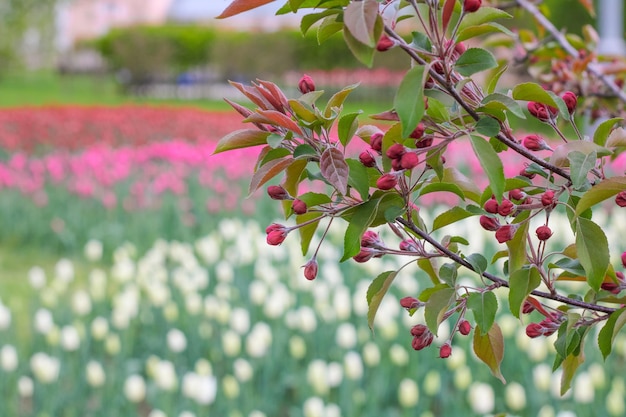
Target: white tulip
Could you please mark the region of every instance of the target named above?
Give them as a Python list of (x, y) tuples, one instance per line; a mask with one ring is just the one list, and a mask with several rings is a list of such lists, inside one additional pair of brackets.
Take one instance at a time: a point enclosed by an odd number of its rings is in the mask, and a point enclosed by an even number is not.
[(146, 385), (144, 379), (139, 375), (134, 374), (128, 377), (125, 381), (123, 389), (124, 394), (128, 400), (134, 403), (138, 403), (144, 400), (146, 395)]
[(398, 390), (398, 399), (401, 406), (405, 408), (409, 408), (414, 406), (418, 403), (419, 399), (419, 389), (416, 383), (413, 379), (405, 378), (400, 382)]
[(47, 384), (57, 381), (61, 365), (59, 359), (50, 356), (42, 352), (37, 352), (31, 358), (30, 363), (31, 369), (36, 379), (42, 383)]
[(184, 333), (180, 329), (173, 329), (169, 330), (166, 336), (167, 341), (167, 345), (170, 350), (175, 353), (179, 353), (184, 351), (187, 346), (187, 339)]
[(15, 347), (11, 345), (4, 345), (0, 351), (0, 366), (3, 370), (7, 372), (11, 372), (17, 369), (18, 363), (18, 356), (17, 351)]
[(94, 360), (90, 360), (86, 366), (86, 379), (88, 384), (93, 387), (101, 387), (105, 383), (106, 377), (104, 369), (100, 363)]

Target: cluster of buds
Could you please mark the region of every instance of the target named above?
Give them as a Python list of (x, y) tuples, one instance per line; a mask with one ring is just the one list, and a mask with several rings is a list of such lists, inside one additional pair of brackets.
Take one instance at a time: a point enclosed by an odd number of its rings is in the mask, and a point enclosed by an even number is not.
[(413, 349), (418, 351), (423, 349), (431, 345), (433, 341), (434, 337), (433, 333), (429, 330), (427, 326), (423, 324), (419, 324), (411, 327), (411, 335), (413, 336), (412, 345)]
[(383, 256), (386, 248), (384, 243), (378, 234), (379, 233), (369, 230), (362, 235), (361, 240), (361, 249), (359, 253), (352, 258), (357, 262), (363, 263), (368, 261), (373, 258), (379, 258)]
[(526, 328), (526, 333), (528, 337), (532, 338), (536, 338), (540, 336), (549, 336), (555, 333), (563, 322), (564, 318), (563, 314), (562, 314), (556, 312), (549, 315), (539, 323), (530, 323)]
[(527, 108), (530, 114), (534, 117), (543, 122), (548, 122), (552, 121), (557, 117), (558, 113), (558, 109), (541, 103), (531, 101), (528, 103)]
[(391, 161), (392, 168), (396, 171), (406, 170), (410, 170), (416, 167), (419, 163), (419, 159), (417, 153), (409, 150), (402, 144), (397, 143), (390, 146), (387, 150), (386, 155)]
[(270, 198), (274, 200), (292, 200), (292, 209), (294, 213), (299, 215), (304, 214), (308, 211), (307, 204), (303, 201), (297, 198), (293, 198), (285, 188), (279, 185), (272, 185), (267, 188), (267, 192)]
[(266, 240), (268, 244), (273, 246), (277, 246), (283, 243), (291, 229), (283, 225), (278, 224), (274, 223), (269, 225), (266, 229)]
[[(488, 231), (496, 231), (495, 236), (499, 243), (507, 242), (513, 238), (519, 225), (515, 224), (509, 224), (501, 225), (498, 219), (492, 216), (482, 215), (479, 220), (480, 223), (483, 228)], [(485, 202), (483, 207), (488, 214), (497, 214), (501, 216), (506, 217), (514, 213), (516, 209), (516, 205), (506, 198), (499, 204), (495, 198), (491, 198)]]

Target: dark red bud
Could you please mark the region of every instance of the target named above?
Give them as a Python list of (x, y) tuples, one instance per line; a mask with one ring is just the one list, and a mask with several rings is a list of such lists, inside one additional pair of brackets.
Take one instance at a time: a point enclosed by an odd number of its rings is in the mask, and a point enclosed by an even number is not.
[(377, 152), (381, 152), (382, 148), (383, 134), (379, 132), (372, 134), (370, 138), (370, 144), (371, 148)]
[(626, 191), (622, 191), (618, 193), (615, 199), (616, 204), (621, 207), (626, 207)]
[(378, 233), (371, 230), (366, 230), (362, 236), (360, 241), (361, 247), (367, 247), (365, 248), (385, 246)]
[(414, 326), (413, 326), (410, 331), (412, 336), (416, 337), (420, 337), (421, 336), (429, 331), (427, 326), (423, 324), (418, 324)]
[(525, 193), (519, 189), (514, 189), (509, 191), (509, 198), (519, 201), (525, 199), (526, 195), (526, 193)]
[(298, 86), (299, 91), (303, 94), (309, 93), (310, 92), (315, 91), (315, 86), (314, 82), (311, 77), (305, 74), (306, 75), (303, 75), (299, 81)]
[(488, 216), (482, 215), (479, 220), (481, 225), (485, 230), (490, 231), (495, 231), (499, 229), (500, 228), (500, 224), (498, 220), (498, 219)]
[(520, 170), (519, 175), (522, 176), (523, 176), (529, 179), (533, 179), (536, 175), (535, 173), (532, 173), (526, 170), (528, 169), (524, 168)]
[(515, 209), (515, 205), (509, 200), (505, 199), (504, 198), (502, 202), (498, 207), (498, 213), (503, 216), (507, 216), (511, 214), (514, 210)]
[(411, 309), (418, 308), (420, 304), (419, 300), (413, 297), (403, 297), (400, 301), (400, 305), (404, 308), (408, 310)]
[(383, 34), (379, 40), (377, 44), (376, 49), (381, 52), (387, 51), (388, 50), (394, 47), (396, 44), (394, 40), (390, 38), (385, 34)]
[(617, 284), (613, 282), (604, 282), (601, 284), (601, 288), (614, 294), (618, 294), (621, 290), (620, 286)]
[(621, 256), (621, 259), (623, 267), (626, 268), (626, 252), (623, 252)]
[(468, 320), (462, 320), (459, 324), (458, 328), (460, 333), (463, 335), (468, 335), (471, 331), (472, 326), (471, 325)]
[(394, 188), (397, 184), (397, 179), (396, 175), (387, 173), (383, 175), (377, 180), (376, 184), (378, 189), (383, 190), (389, 190)]
[(529, 314), (535, 310), (535, 306), (530, 302), (527, 300), (525, 300), (522, 306), (522, 313), (525, 314)]
[(502, 225), (496, 232), (495, 236), (498, 242), (500, 243), (504, 243), (511, 240), (514, 236), (518, 226), (516, 225)]
[(423, 136), (425, 129), (424, 124), (420, 122), (417, 126), (409, 136), (410, 138), (415, 139), (419, 139)]
[(306, 213), (308, 209), (306, 204), (303, 200), (295, 199), (292, 203), (292, 208), (295, 214), (301, 215)]
[(415, 242), (411, 239), (408, 239), (401, 241), (399, 245), (400, 250), (404, 251), (413, 252), (418, 252), (418, 248)]
[(416, 148), (421, 149), (426, 148), (432, 146), (433, 142), (433, 136), (431, 135), (424, 135), (426, 136), (422, 136), (422, 138), (418, 139), (415, 140), (415, 144)]
[(532, 151), (536, 151), (545, 150), (550, 148), (542, 137), (535, 134), (524, 137), (523, 142), (524, 147)]
[(538, 323), (530, 323), (526, 328), (526, 333), (528, 337), (532, 338), (536, 338), (545, 334), (545, 330), (543, 326)]
[(543, 206), (550, 206), (554, 205), (555, 201), (554, 200), (554, 192), (551, 190), (547, 190), (542, 194), (541, 198), (541, 202)]
[(304, 265), (304, 275), (307, 280), (313, 280), (316, 278), (318, 271), (318, 264), (315, 258), (314, 258), (310, 260)]
[(451, 345), (448, 343), (446, 343), (440, 347), (439, 356), (441, 358), (447, 358), (451, 356), (452, 350)]
[(373, 258), (376, 254), (374, 250), (370, 248), (361, 248), (361, 250), (358, 254), (353, 257), (354, 260), (359, 263), (363, 263), (368, 261)]
[(576, 94), (570, 91), (565, 91), (561, 96), (567, 107), (570, 114), (573, 114), (577, 106), (577, 98)]
[(393, 159), (399, 159), (406, 151), (404, 145), (403, 145), (399, 143), (395, 143), (388, 148), (386, 154), (388, 158)]
[(267, 192), (270, 197), (271, 198), (275, 200), (283, 200), (288, 199), (291, 197), (290, 196), (286, 189), (285, 189), (281, 186), (276, 186), (274, 185), (267, 188)]
[(359, 158), (360, 161), (364, 166), (369, 167), (375, 167), (376, 165), (376, 161), (374, 157), (369, 151), (364, 151), (360, 153)]
[(266, 241), (269, 245), (276, 246), (282, 244), (288, 234), (288, 229), (283, 226), (279, 227), (281, 228), (277, 228), (267, 233)]
[(489, 213), (493, 214), (497, 214), (498, 213), (498, 209), (499, 207), (497, 201), (493, 198), (491, 199), (486, 201), (484, 205), (484, 209)]
[(391, 162), (391, 166), (394, 171), (399, 171), (403, 170), (401, 163), (401, 159), (392, 159)]
[(536, 118), (542, 121), (546, 122), (550, 120), (558, 115), (558, 111), (556, 108), (539, 103), (535, 102), (529, 102), (527, 106), (529, 113)]
[(408, 152), (403, 155), (402, 156), (400, 160), (400, 164), (403, 169), (410, 170), (416, 167), (419, 163), (419, 158), (417, 154), (413, 152)]
[(552, 235), (552, 231), (551, 230), (547, 225), (542, 225), (544, 226), (539, 226), (536, 230), (536, 234), (539, 240), (541, 241), (545, 241), (549, 239)]
[(463, 10), (467, 13), (472, 13), (477, 11), (481, 6), (482, 0), (464, 0), (463, 6)]

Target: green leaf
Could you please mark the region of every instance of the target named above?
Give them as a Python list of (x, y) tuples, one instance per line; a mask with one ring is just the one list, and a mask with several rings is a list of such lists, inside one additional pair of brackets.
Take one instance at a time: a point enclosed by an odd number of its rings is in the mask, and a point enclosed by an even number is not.
[(568, 355), (564, 360), (562, 364), (563, 372), (561, 378), (561, 387), (560, 394), (563, 395), (569, 390), (571, 386), (571, 382), (576, 372), (580, 365), (584, 362), (585, 358), (582, 352), (576, 355), (572, 354)]
[(439, 278), (445, 283), (451, 286), (451, 287), (455, 286), (458, 273), (457, 264), (450, 263), (446, 263), (441, 266), (439, 270)]
[[(492, 93), (484, 98), (481, 103), (484, 107), (490, 106), (494, 106), (499, 109), (508, 111), (521, 119), (525, 119), (526, 117), (521, 107), (518, 102), (514, 100), (510, 97), (500, 93)], [(478, 110), (480, 111), (480, 107)]]
[(423, 66), (415, 66), (407, 72), (398, 89), (394, 101), (394, 107), (400, 120), (402, 128), (402, 136), (406, 138), (411, 134), (421, 120), (424, 114), (424, 104), (423, 93), (424, 77), (426, 68)]
[[(295, 160), (286, 169), (284, 179), (282, 183), (283, 188), (292, 196), (297, 195), (298, 191), (298, 186), (301, 181), (303, 172), (305, 171), (307, 164), (307, 160), (303, 159)], [(292, 213), (290, 200), (284, 200), (282, 203), (283, 211), (287, 218)]]
[(458, 185), (450, 183), (437, 182), (433, 182), (424, 186), (420, 190), (420, 196), (426, 195), (426, 194), (434, 192), (449, 192), (453, 193), (463, 200), (465, 199), (465, 195)]
[(490, 33), (498, 32), (503, 33), (511, 37), (515, 37), (514, 33), (506, 27), (500, 24), (496, 23), (488, 23), (480, 25), (469, 27), (460, 31), (457, 37), (457, 41), (461, 42), (475, 37)]
[(457, 60), (454, 67), (457, 72), (464, 76), (470, 76), (478, 72), (497, 67), (497, 62), (492, 53), (484, 49), (478, 48), (468, 48)]
[(437, 335), (439, 326), (443, 320), (444, 315), (448, 309), (455, 300), (456, 293), (454, 289), (446, 286), (431, 293), (425, 305), (424, 315), (426, 323), (429, 329), (433, 334)]
[(617, 117), (606, 120), (599, 124), (594, 133), (593, 138), (593, 142), (600, 146), (605, 146), (607, 139), (615, 124), (625, 119), (620, 117)]
[(355, 134), (359, 126), (357, 118), (363, 112), (358, 110), (358, 112), (346, 114), (339, 119), (338, 126), (338, 136), (340, 141), (345, 148)]
[(345, 160), (342, 152), (336, 148), (328, 147), (322, 154), (320, 158), (320, 169), (323, 176), (337, 191), (343, 195), (347, 194), (349, 172), (349, 168)]
[(605, 360), (611, 352), (614, 340), (617, 335), (626, 322), (626, 306), (612, 313), (599, 333), (598, 340), (598, 344), (601, 352)]
[(529, 217), (531, 211), (524, 211), (517, 216), (516, 217), (514, 223), (519, 225), (519, 226), (512, 240), (506, 242), (509, 254), (509, 259), (508, 264), (509, 274), (513, 273), (527, 264), (526, 248), (527, 250), (526, 241), (526, 236), (528, 232), (528, 222), (524, 221)]
[(491, 145), (484, 139), (478, 136), (470, 135), (470, 139), (474, 152), (478, 159), (489, 180), (490, 186), (499, 203), (502, 201), (505, 185), (504, 171), (501, 159)]
[(614, 196), (620, 192), (626, 191), (626, 176), (618, 176), (605, 179), (595, 185), (582, 196), (576, 207), (576, 215), (579, 216), (593, 206), (605, 200)]
[(441, 101), (436, 99), (432, 97), (428, 97), (428, 108), (425, 113), (435, 121), (439, 123), (444, 122), (448, 122), (451, 120), (450, 115), (448, 109)]
[(466, 14), (463, 19), (459, 26), (459, 30), (463, 30), (473, 26), (477, 26), (502, 18), (512, 18), (512, 15), (500, 9), (491, 7), (482, 6), (475, 12)]
[(329, 100), (325, 108), (324, 112), (324, 116), (328, 118), (332, 116), (332, 112), (333, 108), (340, 108), (343, 104), (349, 94), (360, 85), (357, 83), (346, 87), (334, 94)]
[(597, 156), (595, 152), (587, 154), (577, 151), (573, 151), (568, 154), (568, 159), (570, 163), (570, 176), (574, 190), (579, 190), (590, 184), (587, 178), (588, 173), (595, 167)]
[(370, 47), (375, 47), (379, 37), (375, 37), (375, 26), (379, 13), (379, 4), (374, 0), (363, 0), (356, 2), (351, 2), (344, 10), (344, 22), (345, 26), (356, 40)]
[(562, 144), (556, 147), (550, 158), (550, 163), (551, 163), (559, 167), (567, 167), (570, 163), (568, 157), (570, 153), (576, 151), (587, 155), (595, 153), (597, 157), (601, 157), (611, 155), (612, 151), (608, 149), (595, 144), (596, 143), (585, 141), (574, 141)]
[(368, 174), (367, 169), (361, 162), (351, 158), (347, 158), (346, 162), (349, 168), (348, 184), (356, 190), (359, 194), (362, 200), (365, 201), (369, 198), (369, 185)]
[(324, 19), (318, 28), (317, 33), (317, 40), (320, 45), (337, 33), (344, 29), (344, 25), (342, 21), (337, 21), (336, 17), (329, 16)]
[(371, 226), (374, 227), (387, 223), (389, 221), (387, 216), (396, 213), (396, 217), (405, 211), (405, 201), (396, 192), (390, 191), (382, 194), (376, 215), (372, 221)]
[(301, 158), (307, 159), (311, 157), (317, 156), (317, 151), (310, 145), (306, 144), (302, 144), (302, 145), (297, 146), (293, 153), (293, 155), (294, 159), (298, 159)]
[(308, 207), (312, 207), (317, 206), (323, 204), (328, 204), (332, 202), (331, 198), (327, 195), (322, 193), (308, 192), (298, 196), (297, 198), (305, 203)]
[(495, 295), (492, 291), (486, 291), (482, 292), (471, 292), (467, 301), (467, 307), (473, 312), (474, 318), (478, 327), (483, 334), (489, 332), (494, 323), (498, 305), (497, 299)]
[(508, 68), (507, 61), (502, 61), (499, 65), (491, 74), (488, 78), (487, 93), (490, 95), (494, 93), (497, 87), (498, 82), (503, 74), (507, 71)]
[(475, 126), (477, 132), (488, 137), (492, 137), (497, 135), (500, 131), (500, 123), (496, 119), (486, 116), (479, 119)]
[[(348, 47), (356, 58), (365, 65), (370, 68), (372, 67), (374, 59), (374, 54), (376, 50), (373, 46), (369, 46), (361, 42), (356, 38), (352, 34), (349, 30), (343, 30), (344, 39)], [(382, 19), (380, 17), (376, 19), (376, 23), (374, 29), (374, 38), (378, 39), (382, 33), (383, 27)]]
[(464, 258), (466, 261), (471, 264), (475, 272), (481, 275), (485, 272), (488, 266), (488, 262), (486, 258), (482, 255), (478, 253), (474, 253)]
[(569, 115), (567, 107), (561, 98), (555, 95), (553, 92), (547, 91), (538, 84), (530, 82), (519, 84), (513, 89), (512, 94), (513, 99), (520, 100), (532, 101), (558, 108), (562, 115)]
[(468, 178), (457, 169), (455, 168), (446, 168), (443, 172), (443, 177), (441, 181), (444, 183), (451, 183), (456, 185), (462, 190), (466, 197), (475, 202), (480, 204), (480, 191), (474, 182)]
[(412, 44), (415, 48), (425, 51), (429, 53), (432, 51), (432, 45), (429, 37), (422, 32), (414, 31), (412, 34), (413, 41)]
[(502, 383), (506, 383), (506, 381), (501, 373), (500, 366), (504, 356), (504, 339), (500, 328), (497, 323), (493, 323), (490, 330), (485, 334), (478, 326), (474, 332), (473, 345), (473, 349), (478, 358), (484, 362), (490, 369), (493, 375), (502, 381)]
[(420, 269), (422, 269), (429, 277), (434, 286), (440, 284), (440, 281), (436, 271), (435, 271), (432, 259), (428, 258), (422, 258), (418, 259), (417, 263)]
[(578, 259), (586, 272), (588, 284), (596, 291), (599, 291), (609, 266), (609, 249), (607, 239), (602, 229), (596, 224), (590, 220), (580, 217), (578, 217), (576, 227), (576, 244)]
[(360, 250), (360, 238), (370, 225), (376, 216), (380, 199), (378, 198), (373, 198), (356, 207), (349, 221), (344, 238), (344, 253), (341, 262), (342, 262), (358, 254)]
[(522, 268), (515, 271), (510, 275), (509, 284), (510, 284), (509, 295), (509, 304), (511, 312), (515, 317), (520, 318), (520, 315), (523, 304), (529, 294), (541, 284), (541, 277), (539, 271), (534, 265), (529, 268)]
[(227, 135), (220, 139), (213, 153), (216, 154), (230, 150), (244, 148), (261, 145), (267, 143), (267, 137), (271, 134), (269, 132), (253, 129), (244, 129), (235, 131)]
[(468, 217), (476, 215), (459, 206), (456, 206), (451, 209), (444, 212), (437, 216), (433, 222), (432, 232), (443, 227), (457, 222)]
[(373, 331), (373, 327), (376, 314), (381, 302), (388, 290), (397, 274), (397, 271), (386, 271), (377, 276), (372, 282), (368, 288), (366, 296), (368, 304), (368, 311), (367, 315), (369, 328)]
[(324, 18), (328, 16), (340, 14), (338, 9), (328, 9), (321, 12), (308, 14), (303, 16), (301, 21), (300, 28), (303, 35), (305, 35), (312, 25)]
[(302, 224), (311, 220), (318, 218), (318, 221), (314, 221), (304, 226), (298, 228), (301, 240), (301, 247), (303, 256), (306, 256), (312, 239), (319, 224), (319, 222), (323, 217), (322, 213), (318, 212), (308, 212), (301, 215), (296, 215), (296, 224)]

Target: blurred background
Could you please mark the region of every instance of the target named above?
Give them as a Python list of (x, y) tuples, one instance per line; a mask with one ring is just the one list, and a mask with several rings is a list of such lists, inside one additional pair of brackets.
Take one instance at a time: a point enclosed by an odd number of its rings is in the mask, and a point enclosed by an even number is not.
[[(279, 8), (273, 4), (223, 21), (214, 18), (228, 6), (228, 0), (0, 0), (0, 411), (2, 416), (274, 417), (480, 416), (501, 413), (520, 416), (565, 417), (597, 415), (624, 416), (626, 338), (619, 335), (613, 355), (603, 364), (590, 336), (587, 358), (566, 397), (559, 396), (560, 374), (552, 375), (553, 339), (527, 339), (523, 327), (510, 314), (501, 293), (500, 320), (507, 344), (502, 370), (508, 383), (504, 386), (471, 354), (470, 339), (455, 335), (452, 357), (438, 360), (436, 346), (418, 353), (411, 349), (410, 327), (420, 321), (419, 314), (410, 318), (397, 303), (402, 296), (416, 296), (429, 279), (415, 269), (405, 268), (379, 310), (374, 333), (367, 328), (365, 293), (370, 281), (382, 271), (399, 268), (398, 260), (377, 259), (364, 264), (340, 263), (343, 230), (333, 230), (319, 254), (320, 274), (316, 282), (305, 281), (300, 267), (307, 261), (294, 237), (279, 247), (266, 246), (264, 228), (282, 215), (262, 191), (248, 196), (247, 184), (258, 150), (246, 150), (211, 156), (219, 138), (245, 125), (221, 98), (240, 99), (226, 81), (272, 80), (296, 97), (298, 79), (306, 72), (327, 95), (349, 84), (362, 83), (346, 103), (349, 112), (364, 109), (367, 115), (391, 109), (394, 92), (410, 62), (396, 49), (376, 56), (373, 69), (366, 69), (354, 59), (339, 35), (318, 46), (315, 29), (302, 36), (297, 15), (274, 16)], [(596, 24), (579, 1), (557, 0), (543, 2), (554, 24), (580, 34), (585, 24)], [(442, 232), (473, 236), (466, 253), (481, 252), (489, 259), (498, 249), (495, 240), (470, 219)], [(461, 146), (449, 159), (475, 179), (480, 173)], [(434, 198), (422, 212), (428, 223), (443, 211), (449, 200)], [(513, 29), (531, 27), (531, 17), (519, 13), (507, 25)], [(608, 232), (611, 241), (619, 241), (625, 225), (617, 225)], [(555, 222), (555, 237), (567, 235), (567, 221)], [(452, 323), (444, 325), (434, 345), (444, 343)], [(469, 282), (477, 278), (465, 272), (461, 278)]]

